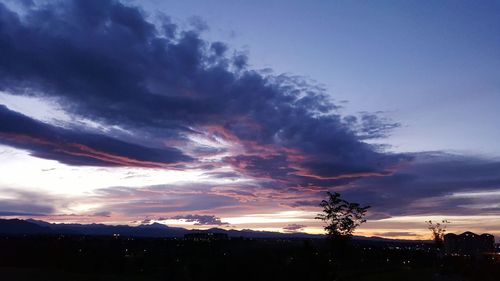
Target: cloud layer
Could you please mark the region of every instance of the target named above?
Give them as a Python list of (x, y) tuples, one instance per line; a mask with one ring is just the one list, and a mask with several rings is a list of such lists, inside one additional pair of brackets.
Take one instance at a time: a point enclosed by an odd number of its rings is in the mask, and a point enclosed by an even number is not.
[[(201, 165), (211, 156), (220, 156), (220, 161), (210, 163), (211, 167), (229, 165), (239, 172), (252, 177), (280, 181), (287, 186), (312, 185), (327, 186), (346, 179), (390, 174), (393, 167), (404, 157), (380, 152), (362, 140), (382, 136), (397, 124), (384, 122), (375, 115), (365, 114), (358, 119), (352, 116), (343, 117), (335, 113), (336, 105), (332, 103), (322, 88), (308, 83), (299, 77), (265, 74), (246, 68), (245, 56), (229, 54), (228, 47), (220, 42), (208, 42), (202, 39), (197, 30), (182, 30), (165, 16), (154, 20), (147, 18), (141, 10), (115, 1), (79, 1), (78, 0), (27, 6), (21, 16), (0, 3), (0, 90), (16, 95), (30, 95), (55, 99), (68, 114), (91, 120), (105, 126), (117, 126), (129, 132), (128, 142), (146, 143), (149, 147), (66, 131), (57, 133), (64, 136), (60, 142), (74, 144), (73, 148), (63, 147), (36, 135), (58, 130), (24, 119), (33, 128), (31, 132), (10, 132), (3, 127), (2, 138), (4, 143), (30, 149), (34, 155), (72, 164), (117, 165), (150, 165), (194, 161)], [(16, 124), (22, 118), (4, 110), (4, 114), (9, 114), (11, 124)], [(123, 155), (124, 150), (134, 155)], [(143, 161), (136, 164), (129, 160)]]
[(171, 164), (178, 164), (193, 160), (176, 149), (165, 147), (158, 149), (125, 142), (114, 138), (89, 132), (72, 130), (49, 125), (32, 119), (11, 110), (0, 104), (0, 138), (0, 143), (30, 151), (33, 156), (49, 159), (55, 159), (64, 164), (83, 166), (87, 165), (94, 166), (125, 166), (148, 167), (167, 167)]
[(390, 177), (380, 177), (360, 179), (349, 189), (344, 192), (345, 196), (370, 203), (377, 218), (406, 215), (431, 214), (447, 216), (448, 215), (500, 215), (500, 205), (496, 203), (500, 196), (500, 161), (493, 159), (486, 159), (475, 156), (467, 156), (438, 152), (414, 153), (414, 160), (411, 164), (401, 168)]
[(195, 225), (228, 225), (228, 223), (226, 222), (221, 221), (221, 219), (213, 215), (179, 215), (174, 217), (166, 218), (160, 218), (160, 220), (170, 219), (177, 220), (183, 220), (187, 222), (194, 222)]

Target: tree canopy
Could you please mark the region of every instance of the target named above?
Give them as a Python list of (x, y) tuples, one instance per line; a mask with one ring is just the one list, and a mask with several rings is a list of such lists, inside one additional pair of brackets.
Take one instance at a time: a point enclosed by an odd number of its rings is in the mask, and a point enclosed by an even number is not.
[(323, 212), (317, 215), (316, 219), (323, 220), (326, 224), (324, 228), (328, 236), (333, 238), (338, 237), (350, 238), (353, 234), (354, 230), (363, 223), (366, 222), (365, 215), (370, 206), (362, 206), (357, 203), (351, 203), (341, 198), (341, 194), (334, 192), (327, 192), (328, 198), (319, 204), (323, 208)]
[(449, 222), (448, 220), (443, 220), (440, 222), (434, 222), (431, 220), (427, 221), (426, 221), (428, 228), (431, 232), (432, 234), (432, 238), (435, 242), (438, 248), (442, 247), (443, 246), (444, 236), (446, 232), (446, 227)]

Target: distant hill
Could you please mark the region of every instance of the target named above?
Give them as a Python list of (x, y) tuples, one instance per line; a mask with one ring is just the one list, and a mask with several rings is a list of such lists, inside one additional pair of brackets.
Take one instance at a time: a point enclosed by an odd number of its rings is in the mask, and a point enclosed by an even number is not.
[(359, 242), (369, 242), (372, 244), (376, 243), (387, 244), (396, 244), (417, 243), (433, 243), (433, 241), (431, 240), (420, 240), (400, 239), (387, 238), (375, 236), (368, 237), (362, 236), (354, 236), (353, 239)]
[(52, 233), (52, 229), (49, 227), (40, 225), (27, 221), (23, 220), (15, 219), (8, 220), (0, 219), (0, 233), (5, 234), (47, 234)]
[[(108, 235), (119, 234), (124, 236), (143, 237), (182, 237), (191, 230), (189, 230), (182, 228), (171, 227), (161, 224), (156, 223), (145, 225), (134, 226), (124, 225), (89, 224), (62, 224), (50, 223), (43, 221), (29, 219), (26, 222), (39, 226), (48, 227), (53, 233), (62, 234), (96, 235)], [(0, 233), (3, 231), (0, 228)]]
[[(8, 234), (12, 235), (17, 234), (62, 234), (85, 235), (101, 235), (110, 236), (116, 234), (123, 236), (166, 238), (179, 238), (189, 233), (209, 232), (214, 233), (224, 233), (231, 237), (258, 238), (298, 238), (302, 239), (317, 238), (324, 238), (324, 235), (301, 233), (286, 233), (262, 231), (258, 231), (247, 229), (241, 230), (214, 228), (203, 230), (189, 230), (184, 228), (172, 227), (162, 224), (157, 223), (138, 225), (140, 226), (118, 225), (94, 224), (62, 224), (51, 223), (39, 220), (29, 219), (27, 220), (13, 219), (8, 220), (4, 219), (0, 219), (0, 234)], [(388, 239), (379, 237), (371, 237), (355, 236), (353, 240), (386, 243), (425, 242), (427, 241), (421, 241)]]
[(57, 224), (33, 219), (23, 220), (13, 219), (15, 220), (8, 220), (0, 219), (0, 234), (64, 234), (87, 235), (108, 235), (119, 234), (122, 236), (168, 238), (182, 237), (186, 234), (200, 232), (225, 233), (230, 237), (261, 238), (321, 238), (324, 236), (304, 233), (287, 233), (247, 230), (227, 230), (219, 228), (213, 228), (205, 230), (189, 230), (184, 228), (172, 227), (162, 224), (157, 223), (138, 225), (140, 226), (118, 225), (94, 224)]

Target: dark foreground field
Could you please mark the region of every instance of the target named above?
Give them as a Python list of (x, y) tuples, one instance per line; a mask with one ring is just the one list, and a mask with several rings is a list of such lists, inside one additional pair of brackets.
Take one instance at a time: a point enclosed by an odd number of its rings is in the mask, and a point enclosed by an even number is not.
[(439, 257), (430, 244), (395, 244), (355, 241), (341, 258), (331, 253), (328, 243), (323, 239), (300, 240), (265, 239), (240, 239), (201, 241), (196, 241), (181, 239), (159, 239), (112, 237), (58, 236), (2, 236), (0, 240), (0, 280), (118, 280), (122, 281), (133, 280), (354, 280), (358, 281), (369, 280), (448, 280), (452, 281), (469, 280), (500, 280), (500, 263), (491, 257), (481, 258), (453, 257)]

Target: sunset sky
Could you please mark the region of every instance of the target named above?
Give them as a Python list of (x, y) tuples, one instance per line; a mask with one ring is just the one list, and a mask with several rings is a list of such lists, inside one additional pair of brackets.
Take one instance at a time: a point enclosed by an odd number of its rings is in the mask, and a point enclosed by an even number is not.
[(238, 1), (232, 0), (124, 1), (18, 1), (0, 0), (0, 218), (33, 218), (54, 222), (136, 224), (156, 222), (189, 228), (223, 228), (322, 233), (322, 223), (314, 219), (326, 191), (338, 191), (348, 200), (371, 205), (367, 222), (356, 233), (360, 235), (410, 239), (429, 238), (425, 220), (450, 220), (449, 232), (478, 231), (500, 236), (500, 1)]

